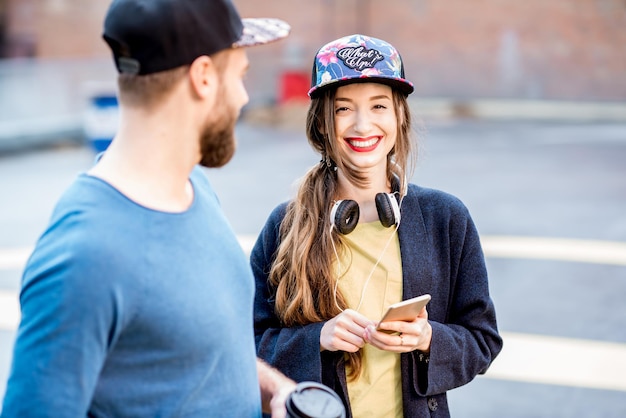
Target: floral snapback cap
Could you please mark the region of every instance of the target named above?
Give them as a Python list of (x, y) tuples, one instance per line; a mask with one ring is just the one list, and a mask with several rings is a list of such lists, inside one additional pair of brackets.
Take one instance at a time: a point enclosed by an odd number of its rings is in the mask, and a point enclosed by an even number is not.
[(413, 83), (405, 79), (403, 63), (400, 54), (392, 45), (380, 39), (358, 34), (354, 34), (333, 41), (321, 47), (315, 57), (312, 71), (311, 88), (307, 94), (312, 98), (316, 97), (329, 88), (357, 82), (377, 82), (389, 85), (408, 95), (414, 91)]

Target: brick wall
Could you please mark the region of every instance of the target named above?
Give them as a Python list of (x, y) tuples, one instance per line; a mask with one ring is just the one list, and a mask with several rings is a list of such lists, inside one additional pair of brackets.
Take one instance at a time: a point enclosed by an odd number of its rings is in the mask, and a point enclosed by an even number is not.
[[(293, 29), (289, 40), (272, 45), (248, 49), (252, 67), (248, 82), (252, 100), (275, 99), (282, 75), (287, 69), (309, 73), (314, 52), (325, 42), (344, 35), (360, 32), (388, 40), (398, 48), (405, 60), (406, 74), (416, 85), (418, 95), (433, 97), (469, 98), (470, 97), (626, 101), (626, 0), (620, 0), (279, 0), (234, 0), (242, 16), (269, 16), (283, 18), (291, 23)], [(32, 38), (39, 57), (88, 57), (109, 55), (100, 38), (102, 19), (109, 0), (4, 0), (7, 4), (10, 32), (15, 37)]]
[(290, 42), (297, 43), (306, 53), (306, 69), (310, 68), (312, 56), (318, 47), (330, 40), (347, 34), (362, 32), (387, 40), (397, 47), (405, 60), (406, 74), (416, 85), (418, 95), (462, 98), (481, 97), (580, 100), (626, 100), (626, 1), (622, 0), (463, 0), (317, 0), (291, 0), (264, 2), (238, 0), (243, 15), (274, 14), (291, 22), (294, 27)]
[[(108, 54), (106, 47), (101, 41), (102, 20), (109, 2), (108, 0), (0, 0), (4, 2), (8, 18), (6, 38), (9, 42), (9, 56), (21, 57), (33, 55), (42, 58), (71, 58), (96, 57)], [(32, 44), (32, 51), (25, 47)]]

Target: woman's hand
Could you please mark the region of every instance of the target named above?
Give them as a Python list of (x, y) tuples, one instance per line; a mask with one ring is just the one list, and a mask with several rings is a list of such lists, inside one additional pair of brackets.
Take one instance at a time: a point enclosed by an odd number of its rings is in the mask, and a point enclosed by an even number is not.
[(353, 310), (347, 309), (332, 319), (326, 322), (322, 328), (320, 338), (320, 350), (336, 351), (357, 352), (365, 343), (364, 338), (365, 328), (376, 325), (364, 316)]
[(417, 350), (427, 353), (430, 351), (430, 347), (432, 336), (432, 328), (428, 320), (428, 314), (426, 308), (423, 308), (418, 316), (413, 322), (397, 321), (392, 321), (381, 323), (380, 328), (386, 330), (386, 332), (376, 330), (376, 324), (372, 324), (366, 327), (363, 340), (382, 350), (402, 353)]

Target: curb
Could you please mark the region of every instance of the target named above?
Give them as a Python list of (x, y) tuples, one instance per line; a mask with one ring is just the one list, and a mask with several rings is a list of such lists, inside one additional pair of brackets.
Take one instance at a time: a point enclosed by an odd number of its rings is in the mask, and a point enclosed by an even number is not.
[(577, 102), (559, 101), (479, 99), (470, 101), (438, 99), (416, 99), (411, 102), (411, 106), (417, 115), (428, 118), (436, 117), (454, 119), (462, 118), (469, 119), (538, 121), (571, 122), (626, 122), (626, 103), (620, 102)]
[(78, 144), (84, 142), (84, 133), (82, 117), (67, 115), (67, 116), (47, 118), (39, 118), (35, 120), (0, 121), (0, 155), (26, 151), (32, 149), (61, 145), (62, 144)]
[[(460, 120), (508, 121), (579, 123), (626, 123), (626, 103), (544, 101), (479, 99), (481, 100), (456, 100), (436, 98), (421, 98), (409, 100), (409, 105), (414, 116), (422, 120), (430, 121), (445, 120), (449, 121)], [(289, 129), (304, 129), (308, 105), (308, 101), (296, 100), (282, 104), (265, 106), (258, 106), (247, 110), (241, 119), (251, 123), (256, 123)]]
[[(626, 123), (626, 102), (581, 102), (483, 99), (475, 100), (456, 100), (436, 98), (421, 98), (409, 100), (409, 104), (414, 115), (423, 121), (440, 121), (469, 120), (577, 123)], [(63, 144), (78, 144), (85, 143), (84, 114), (13, 121), (0, 121), (0, 155), (20, 151)], [(266, 105), (257, 105), (243, 110), (241, 120), (247, 123), (264, 125), (282, 129), (304, 129), (309, 101), (295, 100), (284, 104)]]

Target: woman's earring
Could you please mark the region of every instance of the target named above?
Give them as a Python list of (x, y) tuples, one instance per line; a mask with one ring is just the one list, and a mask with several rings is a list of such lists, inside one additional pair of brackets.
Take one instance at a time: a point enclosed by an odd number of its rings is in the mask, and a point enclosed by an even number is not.
[(332, 171), (337, 171), (337, 167), (333, 160), (330, 158), (324, 155), (323, 155), (321, 161), (320, 159), (320, 163), (323, 167), (325, 164), (326, 168), (328, 168), (334, 170)]

